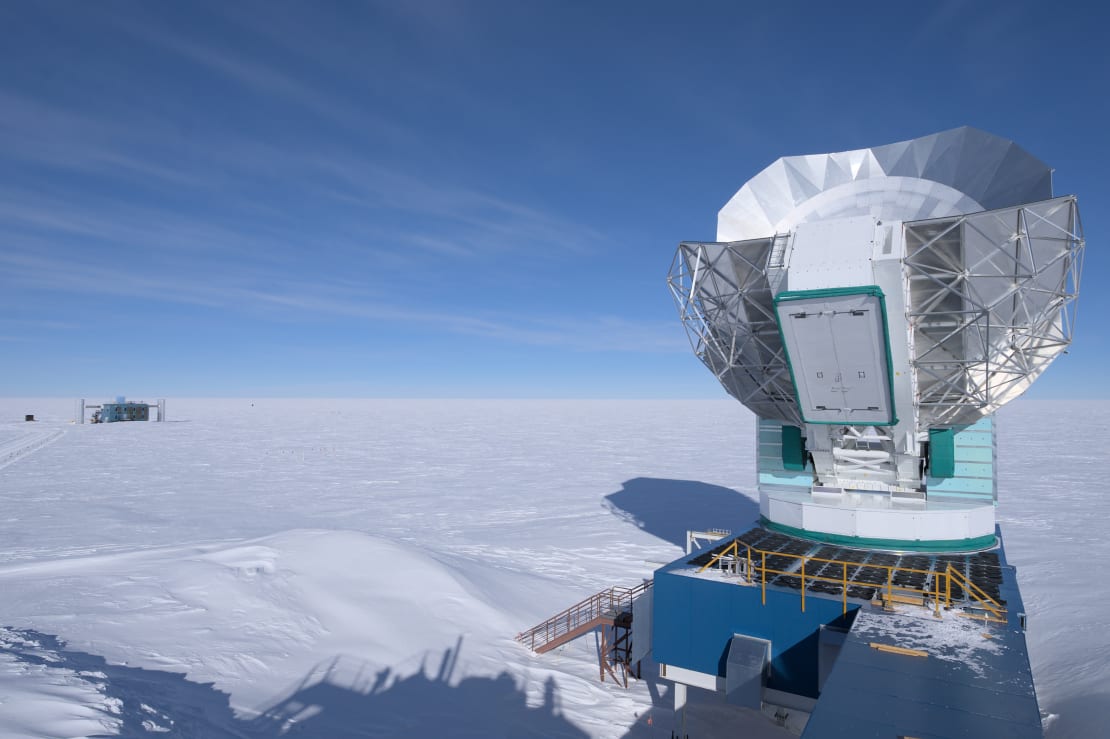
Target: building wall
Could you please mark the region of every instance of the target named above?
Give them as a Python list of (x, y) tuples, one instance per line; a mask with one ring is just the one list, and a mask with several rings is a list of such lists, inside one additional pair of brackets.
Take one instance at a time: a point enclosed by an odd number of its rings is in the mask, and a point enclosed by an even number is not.
[(107, 403), (102, 406), (102, 421), (107, 422), (130, 421), (145, 421), (149, 420), (149, 408), (146, 404), (128, 403)]
[(766, 606), (761, 604), (761, 589), (724, 581), (711, 580), (668, 571), (676, 566), (685, 567), (683, 561), (656, 571), (654, 582), (654, 614), (653, 651), (655, 661), (713, 675), (724, 676), (728, 644), (734, 633), (770, 640), (772, 647), (772, 662), (767, 687), (811, 697), (818, 695), (818, 632), (822, 624), (849, 626), (858, 606), (850, 602), (847, 616), (842, 614), (842, 601), (807, 596), (805, 614), (801, 611), (799, 594), (768, 589)]

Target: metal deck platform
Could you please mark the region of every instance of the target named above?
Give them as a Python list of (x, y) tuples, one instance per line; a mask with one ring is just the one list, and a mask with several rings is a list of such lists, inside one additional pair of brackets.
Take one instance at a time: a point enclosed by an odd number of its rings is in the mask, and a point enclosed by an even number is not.
[(1043, 733), (1024, 634), (1024, 615), (1013, 568), (1002, 566), (999, 590), (1009, 603), (1007, 623), (990, 623), (964, 618), (947, 618), (941, 622), (914, 608), (893, 614), (861, 607), (846, 638), (803, 735), (803, 739), (846, 739), (860, 737), (911, 737), (915, 739), (952, 739), (958, 737), (1006, 737), (1010, 739), (1042, 739)]
[[(820, 568), (807, 571), (806, 591), (811, 594), (838, 597), (842, 594), (842, 586), (828, 579), (840, 580), (843, 572), (840, 562), (848, 562), (859, 565), (847, 569), (848, 599), (871, 601), (879, 593), (887, 581), (888, 568), (894, 568), (893, 583), (897, 587), (930, 592), (938, 573), (944, 573), (950, 565), (965, 578), (974, 583), (993, 599), (1005, 606), (1000, 590), (1002, 575), (998, 551), (991, 551), (963, 554), (894, 553), (837, 546), (789, 536), (760, 527), (754, 527), (740, 536), (730, 539), (690, 560), (688, 564), (700, 567), (708, 564), (735, 541), (769, 553), (765, 563), (769, 571), (789, 572), (798, 570), (802, 558), (813, 559)], [(768, 580), (768, 585), (800, 590), (802, 577), (788, 574), (780, 574)], [(951, 596), (956, 599), (963, 599), (963, 589), (956, 581), (951, 586)]]

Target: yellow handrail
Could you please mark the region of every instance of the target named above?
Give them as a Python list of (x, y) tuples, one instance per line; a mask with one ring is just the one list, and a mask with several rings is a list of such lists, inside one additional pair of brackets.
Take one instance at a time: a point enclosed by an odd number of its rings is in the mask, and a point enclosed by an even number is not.
[[(902, 567), (884, 564), (848, 561), (758, 549), (736, 539), (711, 558), (698, 572), (703, 572), (727, 556), (739, 557), (739, 545), (744, 543), (747, 566), (746, 581), (754, 586), (755, 571), (758, 570), (762, 604), (766, 605), (767, 576), (801, 577), (801, 610), (805, 611), (805, 594), (807, 583), (828, 582), (840, 585), (842, 589), (842, 610), (846, 615), (848, 608), (848, 589), (851, 584), (883, 591), (888, 604), (896, 594), (920, 596), (924, 606), (931, 597), (936, 617), (940, 617), (941, 602), (947, 610), (952, 604), (952, 580), (956, 580), (970, 599), (976, 601), (997, 620), (1005, 620), (1005, 608), (981, 588), (949, 564), (945, 570)], [(848, 567), (886, 570), (885, 583), (852, 583), (848, 577)], [(927, 590), (893, 583), (895, 573), (933, 575), (932, 590)], [(807, 570), (807, 565), (813, 562), (839, 565), (842, 569), (840, 578), (816, 574)], [(767, 556), (801, 560), (797, 569), (785, 570), (767, 568)], [(753, 563), (753, 553), (760, 555), (758, 568)]]
[(730, 545), (712, 558), (708, 563), (701, 567), (698, 571), (700, 573), (706, 570), (725, 556), (730, 552), (734, 555), (738, 555), (738, 547), (739, 541), (733, 541)]
[(998, 620), (1004, 620), (1004, 607), (961, 573), (956, 570), (949, 563), (946, 573), (950, 580), (954, 577), (968, 595), (972, 598), (979, 602), (981, 606), (995, 616)]

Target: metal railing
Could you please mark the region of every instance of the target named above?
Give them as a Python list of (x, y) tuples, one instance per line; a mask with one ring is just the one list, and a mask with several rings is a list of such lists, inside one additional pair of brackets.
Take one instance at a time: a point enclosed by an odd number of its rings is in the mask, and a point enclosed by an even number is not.
[[(952, 588), (954, 584), (965, 597), (961, 600), (957, 594), (956, 603), (965, 602), (984, 611), (984, 620), (1006, 622), (1006, 609), (994, 598), (948, 563), (945, 569), (918, 569), (875, 563), (855, 562), (757, 549), (736, 540), (712, 557), (698, 572), (703, 572), (715, 564), (722, 563), (734, 573), (740, 575), (750, 585), (757, 585), (761, 588), (762, 604), (766, 606), (766, 591), (768, 583), (779, 576), (800, 578), (800, 592), (801, 610), (805, 612), (807, 583), (824, 582), (840, 586), (844, 614), (848, 609), (848, 592), (850, 587), (872, 589), (883, 594), (887, 605), (899, 599), (908, 602), (918, 599), (923, 607), (931, 600), (937, 617), (941, 616), (941, 608), (950, 609), (953, 602)], [(859, 582), (849, 577), (849, 568), (886, 570), (885, 582)], [(895, 582), (895, 574), (932, 576), (931, 588), (917, 588)], [(786, 558), (801, 561), (797, 569), (785, 570), (767, 567), (768, 556)], [(817, 572), (823, 571), (825, 565), (841, 566), (840, 578), (819, 574), (806, 568), (809, 563), (822, 563)], [(744, 553), (739, 552), (742, 544), (745, 549)]]
[(545, 647), (579, 632), (587, 631), (605, 621), (631, 610), (633, 600), (644, 593), (653, 584), (650, 580), (633, 587), (615, 586), (595, 594), (570, 607), (540, 624), (516, 635), (515, 639), (534, 651), (543, 652)]

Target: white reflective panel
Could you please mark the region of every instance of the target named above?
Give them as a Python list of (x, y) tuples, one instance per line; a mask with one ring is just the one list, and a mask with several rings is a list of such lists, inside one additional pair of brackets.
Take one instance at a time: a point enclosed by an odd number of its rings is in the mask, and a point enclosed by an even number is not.
[(766, 274), (766, 266), (772, 250), (773, 239), (758, 239), (744, 242), (727, 243), (683, 242), (678, 249), (668, 281), (695, 353), (720, 381), (726, 391), (758, 415), (797, 425), (800, 421), (775, 315), (771, 287)]
[(913, 331), (913, 356), (921, 427), (971, 423), (1019, 396), (1070, 343), (1083, 243), (1074, 197), (1068, 197), (964, 216), (904, 224), (906, 243), (905, 276), (909, 284), (908, 318)]
[(808, 423), (842, 423), (846, 425), (889, 424), (895, 421), (891, 401), (886, 335), (881, 297), (873, 294), (842, 295), (784, 300), (777, 304), (777, 312), (803, 418)]
[(762, 237), (793, 230), (799, 223), (858, 215), (871, 215), (882, 220), (918, 220), (1001, 208), (1051, 198), (1051, 168), (1010, 141), (970, 127), (962, 127), (915, 139), (861, 150), (780, 158), (745, 184), (719, 212), (717, 237), (721, 242)]
[(877, 221), (870, 216), (818, 221), (799, 225), (795, 233), (789, 261), (789, 286), (792, 291), (868, 285), (874, 283), (871, 257), (873, 253)]

